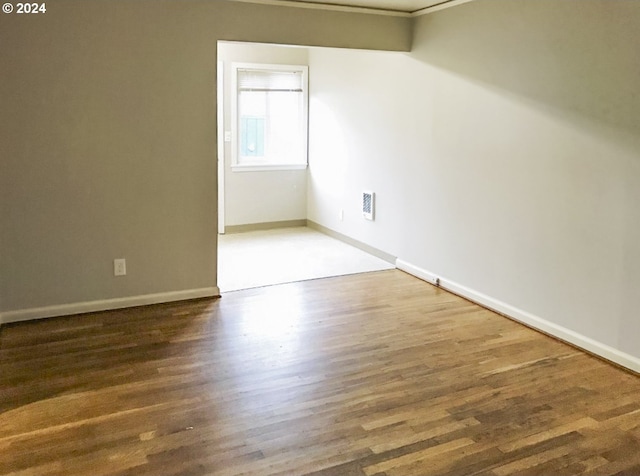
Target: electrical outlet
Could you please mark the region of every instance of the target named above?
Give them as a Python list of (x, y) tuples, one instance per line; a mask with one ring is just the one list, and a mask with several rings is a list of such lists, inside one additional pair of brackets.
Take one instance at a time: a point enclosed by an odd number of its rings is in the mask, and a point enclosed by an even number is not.
[(342, 221), (344, 220), (344, 211), (342, 208), (339, 212), (339, 220)]
[(123, 257), (122, 259), (114, 259), (114, 276), (122, 276), (126, 275), (126, 261)]

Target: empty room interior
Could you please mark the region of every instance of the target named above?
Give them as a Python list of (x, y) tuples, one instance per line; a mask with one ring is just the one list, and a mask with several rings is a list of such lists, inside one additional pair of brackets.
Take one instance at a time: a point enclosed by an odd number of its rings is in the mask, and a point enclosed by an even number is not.
[[(8, 0), (0, 22), (0, 475), (382, 476), (419, 475), (640, 475), (640, 213), (640, 62), (640, 2), (633, 0), (118, 0), (19, 3)], [(347, 246), (382, 263), (315, 279), (292, 274), (275, 285), (228, 286), (222, 283), (223, 241), (258, 232), (306, 231)], [(310, 249), (305, 255), (323, 264), (346, 265), (352, 260)]]

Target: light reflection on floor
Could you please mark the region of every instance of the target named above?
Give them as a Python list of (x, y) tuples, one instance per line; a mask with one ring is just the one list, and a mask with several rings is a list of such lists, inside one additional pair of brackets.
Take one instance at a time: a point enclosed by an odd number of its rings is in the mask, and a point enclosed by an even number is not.
[[(254, 419), (267, 418), (275, 408), (299, 404), (318, 383), (310, 380), (311, 376), (305, 370), (306, 351), (305, 347), (312, 336), (308, 336), (309, 328), (303, 323), (302, 316), (306, 313), (301, 283), (291, 283), (278, 286), (272, 286), (254, 290), (255, 294), (244, 299), (239, 307), (235, 308), (233, 324), (237, 334), (242, 336), (241, 345), (234, 347), (231, 374), (239, 391), (234, 395), (234, 411), (239, 412), (243, 415), (243, 420), (250, 424)], [(310, 385), (299, 385), (307, 379)], [(293, 393), (292, 388), (303, 391)]]
[(260, 295), (260, 299), (247, 299), (239, 316), (242, 334), (257, 342), (276, 340), (281, 343), (284, 339), (289, 343), (296, 338), (299, 331), (299, 318), (302, 310), (305, 305), (299, 287), (294, 284), (280, 286), (273, 286)]

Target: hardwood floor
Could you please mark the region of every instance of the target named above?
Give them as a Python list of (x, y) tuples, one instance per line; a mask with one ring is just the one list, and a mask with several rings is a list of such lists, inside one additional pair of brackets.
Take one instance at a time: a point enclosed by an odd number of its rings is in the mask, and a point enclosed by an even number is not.
[(221, 300), (203, 300), (68, 317), (4, 326), (0, 331), (0, 475), (217, 475), (298, 475), (317, 476), (577, 474), (594, 475), (640, 474), (640, 378), (405, 274), (394, 270), (275, 286), (226, 294)]

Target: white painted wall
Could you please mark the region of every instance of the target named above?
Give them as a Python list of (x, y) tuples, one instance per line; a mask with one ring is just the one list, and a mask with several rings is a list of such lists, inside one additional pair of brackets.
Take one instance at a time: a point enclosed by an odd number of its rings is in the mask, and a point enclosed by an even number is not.
[[(410, 128), (415, 119), (413, 114), (407, 115), (415, 101), (411, 94), (401, 94), (400, 89), (408, 93), (420, 85), (407, 75), (410, 63), (407, 57), (387, 53), (373, 54), (367, 51), (354, 51), (311, 49), (310, 54), (310, 81), (312, 85), (310, 100), (310, 149), (308, 219), (394, 255), (402, 249), (402, 240), (412, 222), (410, 214), (403, 211), (406, 194), (402, 181), (407, 179), (404, 169), (415, 152), (413, 141), (408, 141)], [(361, 193), (366, 190), (376, 192), (376, 220), (371, 222), (364, 219), (361, 210)], [(401, 84), (395, 83), (398, 72), (402, 73)], [(344, 213), (344, 220), (339, 219), (341, 209)]]
[[(411, 54), (314, 49), (309, 53), (312, 89), (308, 218), (396, 256), (409, 263), (527, 315), (631, 358), (640, 370), (640, 322), (637, 303), (640, 276), (640, 108), (637, 32), (640, 28), (640, 2), (596, 0), (579, 5), (574, 2), (489, 0), (469, 4), (417, 18)], [(377, 221), (367, 223), (359, 213), (359, 194), (364, 188), (377, 192)], [(339, 209), (345, 208), (345, 221), (339, 221)]]
[[(224, 207), (225, 225), (229, 226), (306, 219), (307, 170), (269, 171), (231, 171), (232, 147), (230, 142), (226, 142), (224, 148), (225, 178), (224, 186), (225, 194)], [(231, 82), (232, 72), (231, 63), (238, 62), (296, 65), (308, 65), (308, 52), (306, 48), (247, 43), (236, 43), (220, 42), (218, 49), (219, 60), (224, 63), (224, 127), (226, 131), (231, 131), (232, 86)]]

